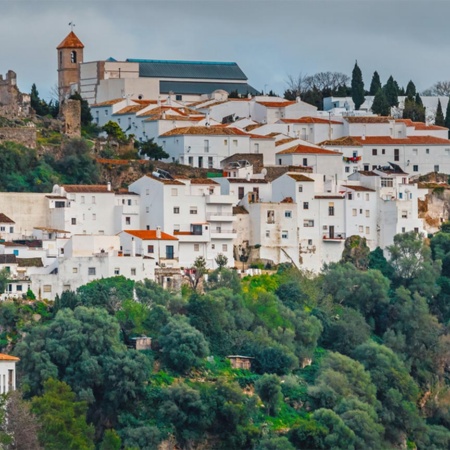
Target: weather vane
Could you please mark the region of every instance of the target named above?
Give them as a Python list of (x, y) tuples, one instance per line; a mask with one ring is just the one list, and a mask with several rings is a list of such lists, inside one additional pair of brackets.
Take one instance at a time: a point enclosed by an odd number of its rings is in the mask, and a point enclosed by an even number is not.
[(75, 23), (74, 22), (70, 22), (68, 25), (71, 27), (71, 31), (73, 31), (74, 26), (75, 28)]

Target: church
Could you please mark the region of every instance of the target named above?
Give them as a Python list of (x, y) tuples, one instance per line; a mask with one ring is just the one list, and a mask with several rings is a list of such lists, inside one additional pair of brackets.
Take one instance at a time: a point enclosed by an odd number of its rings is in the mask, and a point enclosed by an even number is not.
[(248, 79), (236, 62), (193, 61), (138, 59), (127, 59), (123, 61), (118, 61), (113, 58), (99, 61), (85, 62), (83, 56), (84, 45), (72, 30), (57, 47), (58, 57), (58, 85), (60, 102), (76, 91), (91, 105), (101, 103), (119, 98), (128, 98), (134, 100), (162, 100), (171, 95), (174, 100), (191, 102), (199, 100), (216, 91), (225, 91), (229, 94), (233, 92), (243, 96), (252, 95), (258, 95), (258, 91), (247, 83)]

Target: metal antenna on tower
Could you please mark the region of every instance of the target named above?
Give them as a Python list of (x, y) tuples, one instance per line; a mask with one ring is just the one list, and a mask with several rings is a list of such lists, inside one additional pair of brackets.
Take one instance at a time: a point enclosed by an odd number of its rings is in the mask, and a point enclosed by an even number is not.
[(74, 26), (75, 28), (75, 23), (74, 22), (70, 22), (68, 25), (71, 27), (71, 31), (73, 31)]

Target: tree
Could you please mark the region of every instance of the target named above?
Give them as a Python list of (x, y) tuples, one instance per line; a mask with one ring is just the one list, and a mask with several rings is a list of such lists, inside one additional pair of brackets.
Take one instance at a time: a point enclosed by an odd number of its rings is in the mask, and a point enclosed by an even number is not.
[(116, 140), (121, 143), (127, 142), (128, 139), (126, 135), (121, 128), (116, 122), (112, 121), (108, 121), (102, 128), (103, 131), (107, 133), (108, 137)]
[(6, 289), (7, 284), (10, 274), (5, 268), (4, 268), (0, 270), (0, 293), (4, 293)]
[(205, 258), (199, 255), (195, 260), (192, 268), (185, 270), (185, 274), (193, 290), (197, 290), (197, 288), (204, 275), (207, 271)]
[(389, 116), (391, 112), (391, 108), (384, 91), (383, 89), (379, 89), (375, 95), (372, 105), (372, 112), (381, 116)]
[(444, 96), (450, 96), (450, 80), (448, 81), (440, 81), (436, 82), (425, 94), (425, 91), (423, 95)]
[(355, 110), (359, 110), (360, 107), (363, 103), (365, 99), (364, 94), (365, 96), (364, 84), (361, 71), (356, 61), (352, 74), (351, 86), (352, 94), (352, 99), (355, 105)]
[(61, 153), (61, 157), (55, 163), (55, 169), (62, 174), (63, 182), (67, 184), (94, 184), (98, 182), (100, 178), (99, 166), (93, 157), (90, 149), (84, 139), (70, 139), (64, 146)]
[(377, 93), (382, 87), (379, 75), (377, 71), (375, 71), (372, 78), (370, 86), (369, 93), (370, 95), (375, 96)]
[(169, 154), (164, 151), (163, 147), (154, 142), (154, 137), (144, 142), (136, 141), (135, 144), (140, 154), (146, 156), (151, 159), (156, 160), (160, 160), (169, 158)]
[(182, 373), (200, 365), (203, 358), (207, 356), (209, 352), (209, 347), (202, 333), (190, 325), (185, 317), (179, 316), (175, 316), (170, 319), (167, 325), (161, 329), (161, 335), (159, 339), (159, 343), (161, 347), (162, 355), (162, 360), (172, 369)]
[(366, 238), (362, 237), (358, 235), (353, 235), (346, 238), (344, 246), (344, 250), (342, 254), (341, 262), (351, 262), (357, 269), (362, 270), (367, 270), (369, 263), (369, 258), (370, 250), (367, 244)]
[(7, 444), (1, 447), (10, 450), (37, 450), (41, 449), (38, 439), (38, 432), (40, 428), (35, 415), (31, 411), (31, 403), (22, 399), (22, 393), (18, 390), (14, 391), (10, 391), (4, 398), (5, 404), (0, 405), (5, 411), (5, 416), (1, 422), (0, 427), (0, 444)]
[(112, 429), (113, 430), (106, 430), (101, 444), (99, 450), (119, 450), (122, 448), (122, 444), (120, 436), (118, 435), (116, 431)]
[(224, 267), (226, 267), (228, 263), (228, 259), (224, 254), (220, 253), (216, 256), (215, 261), (220, 272)]
[(425, 122), (425, 109), (421, 103), (420, 95), (416, 94), (416, 99), (418, 96), (420, 102), (414, 99), (406, 98), (404, 103), (403, 116), (404, 119), (410, 119), (413, 121)]
[(415, 97), (417, 92), (414, 84), (411, 79), (407, 84), (406, 91), (406, 95), (410, 100), (414, 100)]
[(435, 125), (438, 126), (443, 126), (445, 125), (445, 121), (443, 113), (441, 103), (439, 98), (438, 101), (435, 117)]
[(259, 442), (255, 448), (255, 450), (295, 450), (295, 448), (286, 437), (273, 437), (269, 438), (264, 438)]
[(66, 449), (71, 450), (87, 450), (95, 448), (93, 441), (94, 434), (94, 430), (93, 426), (86, 423), (86, 415), (88, 407), (86, 401), (76, 401), (76, 395), (66, 383), (58, 381), (54, 379), (48, 379), (44, 384), (44, 391), (42, 397), (34, 397), (32, 400), (32, 410), (36, 414), (41, 425), (39, 433), (39, 440), (45, 449), (54, 450)]
[(322, 408), (317, 410), (312, 414), (312, 418), (327, 430), (327, 434), (324, 440), (324, 448), (333, 449), (338, 449), (355, 450), (354, 444), (355, 442), (355, 434), (333, 410)]
[(31, 89), (30, 100), (30, 104), (32, 108), (33, 108), (37, 115), (42, 116), (49, 114), (49, 107), (47, 103), (39, 97), (39, 93), (37, 89), (36, 84), (33, 83)]
[(397, 107), (398, 105), (398, 89), (397, 84), (391, 75), (388, 79), (386, 84), (384, 85), (383, 89), (388, 102), (391, 107)]
[(76, 92), (69, 97), (69, 99), (76, 100), (80, 101), (81, 109), (81, 125), (84, 126), (90, 125), (92, 123), (93, 119), (89, 105), (89, 103), (84, 99), (81, 96), (78, 92)]
[(265, 374), (260, 378), (259, 378), (255, 384), (255, 390), (263, 402), (264, 402), (267, 414), (275, 416), (279, 406), (282, 400), (282, 395), (281, 391), (280, 380), (277, 375), (269, 374)]

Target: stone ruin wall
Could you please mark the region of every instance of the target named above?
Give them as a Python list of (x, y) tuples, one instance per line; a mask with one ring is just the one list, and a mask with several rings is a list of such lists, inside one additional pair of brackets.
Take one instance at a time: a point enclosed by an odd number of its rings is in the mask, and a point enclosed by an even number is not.
[(22, 127), (18, 128), (2, 127), (0, 129), (0, 144), (4, 142), (9, 141), (16, 142), (30, 148), (36, 148), (36, 127)]
[(31, 114), (30, 95), (21, 93), (17, 86), (17, 77), (15, 71), (9, 70), (4, 78), (0, 73), (0, 115), (10, 119), (27, 117)]

